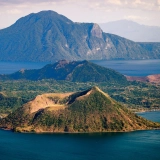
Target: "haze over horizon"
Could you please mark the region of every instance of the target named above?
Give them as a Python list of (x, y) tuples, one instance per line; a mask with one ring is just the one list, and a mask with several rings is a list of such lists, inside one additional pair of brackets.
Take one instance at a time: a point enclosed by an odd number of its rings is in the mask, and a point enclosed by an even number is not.
[(0, 19), (2, 23), (0, 25), (0, 29), (5, 28), (13, 24), (18, 19), (27, 15), (31, 13), (35, 13), (44, 10), (52, 10), (57, 12), (67, 17), (75, 22), (85, 22), (104, 23), (112, 21), (115, 21), (123, 19), (131, 20), (140, 24), (152, 26), (160, 26), (160, 20), (156, 17), (160, 17), (160, 0), (91, 0), (77, 0), (79, 1), (71, 0), (31, 0), (26, 1), (22, 0), (0, 0)]

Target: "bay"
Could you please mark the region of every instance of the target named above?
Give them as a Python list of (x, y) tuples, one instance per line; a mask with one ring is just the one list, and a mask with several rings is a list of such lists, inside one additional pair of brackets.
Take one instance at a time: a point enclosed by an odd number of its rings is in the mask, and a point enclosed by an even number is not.
[(138, 113), (138, 115), (143, 117), (149, 120), (156, 122), (160, 122), (160, 111), (154, 111), (148, 112), (150, 111), (146, 112), (142, 112)]
[[(115, 70), (125, 75), (132, 76), (145, 76), (153, 74), (160, 74), (160, 59), (156, 59), (152, 60), (100, 60), (90, 61), (104, 67), (110, 68)], [(47, 64), (49, 64), (46, 62), (0, 62), (0, 74), (8, 74), (13, 73), (19, 70), (24, 69), (37, 69), (41, 68)]]
[[(0, 130), (0, 159), (5, 160), (66, 160), (107, 160), (105, 159), (114, 160), (126, 160), (130, 159), (131, 160), (160, 160), (160, 130), (137, 131), (133, 132), (121, 133), (114, 133), (80, 134), (34, 134), (26, 133), (28, 134), (15, 133), (8, 131)], [(159, 119), (153, 119), (160, 122), (159, 116), (160, 112), (147, 112), (145, 113), (138, 113), (147, 118), (157, 117)]]

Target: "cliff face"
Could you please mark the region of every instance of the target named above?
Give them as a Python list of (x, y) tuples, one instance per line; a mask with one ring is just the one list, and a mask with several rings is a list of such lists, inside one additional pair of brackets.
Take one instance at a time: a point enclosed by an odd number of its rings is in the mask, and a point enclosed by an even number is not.
[(107, 94), (102, 91), (97, 87), (92, 88), (82, 92), (73, 93), (57, 94), (47, 94), (41, 95), (37, 97), (33, 100), (27, 103), (22, 107), (18, 109), (7, 117), (0, 120), (0, 128), (13, 129), (14, 131), (25, 132), (70, 132), (74, 133), (81, 132), (104, 132), (131, 131), (135, 130), (148, 129), (159, 128), (160, 124), (148, 121), (132, 113), (126, 108), (119, 104), (114, 100)]
[(137, 43), (118, 36), (102, 32), (101, 28), (97, 24), (91, 23), (75, 23), (63, 16), (55, 12), (51, 11), (42, 11), (35, 14), (31, 14), (25, 17), (19, 19), (16, 23), (9, 27), (0, 31), (0, 61), (40, 61), (53, 62), (64, 59), (71, 60), (77, 60), (114, 59), (139, 59), (160, 58), (160, 43), (148, 43), (150, 44)]

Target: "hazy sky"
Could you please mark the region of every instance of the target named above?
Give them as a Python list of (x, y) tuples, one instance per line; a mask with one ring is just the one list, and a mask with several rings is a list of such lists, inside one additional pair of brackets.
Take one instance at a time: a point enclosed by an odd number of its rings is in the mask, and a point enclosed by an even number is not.
[(9, 26), (14, 23), (17, 19), (30, 13), (34, 13), (38, 12), (42, 10), (53, 10), (59, 13), (64, 15), (73, 21), (80, 22), (90, 22), (103, 23), (122, 19), (126, 19), (134, 21), (142, 24), (154, 26), (160, 26), (160, 0), (26, 0), (0, 0), (0, 28), (4, 28)]

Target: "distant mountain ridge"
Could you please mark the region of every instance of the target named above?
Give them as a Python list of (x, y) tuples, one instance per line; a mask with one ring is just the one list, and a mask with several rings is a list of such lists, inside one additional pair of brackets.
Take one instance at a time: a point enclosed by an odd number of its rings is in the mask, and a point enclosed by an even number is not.
[(147, 120), (131, 112), (126, 108), (118, 103), (114, 100), (106, 93), (102, 91), (97, 87), (93, 87), (89, 89), (81, 92), (69, 93), (50, 93), (39, 95), (31, 101), (25, 104), (12, 113), (7, 116), (6, 118), (0, 119), (0, 128), (9, 129), (19, 132), (67, 132), (71, 133), (86, 132), (121, 132), (137, 130), (159, 128), (160, 124), (153, 122)]
[(31, 80), (51, 79), (60, 80), (65, 80), (75, 82), (99, 82), (118, 83), (127, 83), (126, 77), (123, 75), (111, 69), (105, 68), (88, 61), (72, 61), (70, 62), (65, 60), (61, 60), (53, 64), (49, 64), (40, 69), (22, 70), (19, 71), (12, 74), (6, 75), (0, 75), (0, 79), (7, 80), (7, 79), (12, 80), (24, 79)]
[[(0, 61), (30, 61), (37, 62), (41, 61), (48, 62), (53, 62), (64, 59), (71, 60), (90, 60), (113, 59), (153, 59), (160, 58), (160, 43), (152, 44), (153, 43), (146, 44), (140, 43), (136, 43), (132, 41), (126, 39), (112, 34), (104, 33), (101, 29), (98, 24), (92, 23), (75, 23), (70, 20), (64, 16), (60, 15), (53, 11), (41, 11), (41, 12), (34, 14), (33, 13), (19, 19), (16, 23), (9, 27), (5, 29), (0, 30)], [(149, 49), (152, 48), (152, 50)]]
[(116, 21), (105, 23), (103, 23), (99, 24), (103, 31), (107, 33), (115, 34), (120, 36), (131, 40), (137, 42), (160, 42), (160, 27), (156, 26), (151, 26), (141, 25), (135, 22), (128, 20), (118, 20), (120, 21)]

